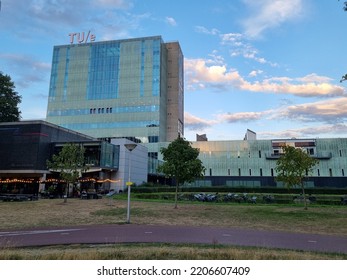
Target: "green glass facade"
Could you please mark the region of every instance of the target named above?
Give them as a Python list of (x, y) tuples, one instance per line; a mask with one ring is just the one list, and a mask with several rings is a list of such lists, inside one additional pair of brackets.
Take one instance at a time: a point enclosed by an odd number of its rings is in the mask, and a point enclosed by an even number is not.
[[(202, 141), (192, 142), (192, 146), (200, 150), (199, 157), (206, 169), (204, 179), (197, 181), (191, 185), (202, 186), (228, 186), (235, 187), (244, 186), (248, 187), (275, 186), (282, 187), (281, 183), (275, 181), (277, 160), (282, 154), (281, 145), (290, 145), (304, 150), (313, 157), (317, 159), (319, 163), (313, 168), (313, 172), (308, 177), (307, 187), (347, 187), (347, 138), (327, 138), (325, 139), (285, 139), (263, 140), (239, 140), (217, 141)], [(150, 151), (158, 150), (162, 147), (167, 147), (170, 143), (159, 143), (157, 147), (156, 144), (148, 145)], [(161, 153), (159, 159), (162, 160)]]
[(142, 38), (81, 44), (54, 46), (47, 113), (46, 121), (98, 138), (113, 138), (126, 137), (142, 143), (153, 143), (167, 140), (167, 87), (166, 83), (167, 71), (167, 61), (168, 51), (165, 44), (160, 36)]

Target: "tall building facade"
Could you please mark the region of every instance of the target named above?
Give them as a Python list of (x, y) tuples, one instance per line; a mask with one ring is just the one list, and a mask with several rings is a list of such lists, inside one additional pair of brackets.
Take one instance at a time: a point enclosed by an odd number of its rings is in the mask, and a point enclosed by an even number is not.
[(178, 42), (164, 43), (160, 36), (142, 38), (54, 46), (46, 121), (97, 138), (127, 138), (140, 143), (154, 143), (175, 140), (178, 135), (183, 136), (184, 126), (184, 96), (183, 55)]

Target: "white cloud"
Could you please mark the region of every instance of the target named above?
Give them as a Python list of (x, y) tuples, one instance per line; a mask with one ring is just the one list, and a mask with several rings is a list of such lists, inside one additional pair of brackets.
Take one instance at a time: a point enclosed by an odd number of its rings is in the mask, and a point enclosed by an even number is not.
[(301, 130), (299, 128), (298, 130), (292, 129), (287, 129), (289, 130), (277, 131), (263, 131), (257, 132), (258, 138), (267, 139), (271, 139), (275, 138), (279, 139), (298, 138), (303, 137), (303, 134)]
[(132, 1), (126, 0), (95, 0), (95, 3), (93, 4), (99, 4), (101, 5), (111, 7), (109, 8), (126, 9), (131, 8), (133, 5)]
[[(343, 87), (327, 83), (313, 83), (315, 82), (307, 83), (299, 83), (296, 81), (300, 81), (300, 77), (299, 79), (293, 79), (292, 82), (275, 82), (270, 79), (265, 80), (252, 83), (247, 82), (242, 85), (241, 89), (255, 92), (259, 92), (281, 94), (290, 94), (303, 97), (327, 97), (340, 96), (345, 95), (345, 91)], [(281, 77), (285, 80), (289, 78), (286, 77)]]
[(187, 84), (189, 89), (193, 90), (198, 87), (198, 88), (210, 86), (220, 88), (230, 87), (231, 84), (240, 84), (245, 83), (237, 71), (230, 70), (228, 71), (225, 65), (207, 65), (213, 63), (210, 61), (206, 61), (202, 59), (185, 59), (185, 63), (184, 65), (185, 69), (185, 73)]
[(172, 26), (177, 26), (177, 23), (175, 19), (171, 17), (166, 17), (166, 20), (165, 18), (166, 23)]
[(224, 33), (226, 34), (221, 34), (220, 36), (222, 44), (228, 44), (234, 46), (243, 46), (244, 44), (243, 39), (244, 41), (244, 35), (243, 35), (240, 33)]
[(263, 71), (261, 70), (254, 70), (250, 72), (248, 76), (250, 77), (254, 77), (258, 76), (258, 75), (263, 73)]
[(337, 125), (343, 123), (347, 120), (347, 97), (338, 97), (340, 98), (330, 99), (322, 101), (307, 103), (294, 105), (284, 106), (280, 108), (266, 110), (258, 112), (247, 112), (225, 113), (218, 113), (215, 121), (219, 123), (225, 122), (229, 123), (240, 122), (247, 122), (267, 119), (270, 120), (286, 119), (308, 123), (312, 123), (317, 122)]
[(338, 98), (316, 102), (296, 105), (289, 106), (280, 113), (282, 117), (299, 120), (315, 122), (320, 121), (318, 122), (336, 123), (343, 122), (347, 120), (347, 96)]
[(200, 118), (191, 114), (187, 112), (184, 113), (185, 127), (189, 130), (197, 130), (199, 131), (206, 128), (210, 127), (215, 124), (217, 123), (217, 122), (213, 120), (211, 121)]
[(186, 79), (189, 91), (197, 88), (206, 87), (225, 89), (232, 87), (247, 91), (263, 93), (286, 94), (290, 94), (303, 97), (325, 97), (342, 96), (346, 94), (343, 87), (334, 85), (328, 82), (331, 78), (315, 75), (317, 74), (310, 74), (304, 77), (295, 78), (283, 77), (275, 77), (259, 81), (252, 82), (247, 81), (234, 69), (227, 69), (226, 65), (217, 64), (210, 60), (198, 59), (185, 59), (185, 63)]
[(11, 72), (16, 73), (16, 86), (21, 86), (19, 87), (26, 88), (33, 84), (31, 83), (36, 83), (45, 81), (46, 82), (49, 76), (51, 67), (50, 63), (40, 61), (32, 56), (26, 55), (5, 54), (0, 54), (0, 58), (6, 61), (9, 68)]
[(221, 44), (227, 46), (231, 48), (229, 52), (232, 57), (235, 56), (242, 56), (247, 59), (253, 60), (261, 64), (267, 64), (273, 67), (277, 67), (279, 65), (276, 63), (272, 63), (274, 62), (269, 61), (263, 57), (259, 56), (259, 51), (251, 44), (250, 44), (245, 35), (244, 35), (240, 33), (226, 33), (220, 35)]
[(238, 56), (242, 56), (247, 59), (253, 60), (261, 64), (267, 64), (273, 67), (277, 67), (279, 65), (268, 60), (259, 55), (259, 51), (249, 42), (248, 38), (244, 34), (238, 33), (221, 33), (218, 29), (212, 28), (214, 29), (208, 29), (203, 26), (196, 26), (194, 31), (201, 33), (209, 35), (215, 35), (219, 37), (221, 45), (224, 46), (230, 47), (229, 54), (233, 57)]
[(265, 114), (266, 116), (267, 112), (240, 112), (236, 113), (231, 113), (221, 114), (217, 115), (217, 119), (221, 122), (233, 123), (236, 122), (246, 122), (255, 121), (261, 119)]
[(328, 83), (332, 81), (332, 79), (328, 77), (322, 76), (317, 75), (316, 73), (312, 73), (312, 74), (307, 75), (299, 79), (298, 80), (302, 82), (309, 83)]
[[(271, 109), (257, 112), (238, 112), (220, 113), (216, 114), (214, 119), (210, 120), (203, 119), (197, 116), (194, 116), (186, 112), (185, 115), (186, 128), (189, 130), (196, 130), (201, 131), (208, 128), (212, 129), (214, 125), (218, 125), (227, 123), (255, 123), (270, 122), (282, 120), (286, 120), (298, 122), (299, 128), (288, 129), (281, 131), (275, 131), (275, 129), (270, 131), (257, 131), (259, 137), (266, 138), (284, 138), (316, 137), (316, 135), (347, 134), (347, 124), (345, 124), (347, 119), (347, 97), (340, 97), (334, 99), (295, 105), (284, 106), (280, 108)], [(312, 125), (314, 123), (319, 125)]]
[(257, 132), (258, 137), (263, 139), (284, 138), (282, 139), (294, 138), (317, 137), (317, 135), (327, 135), (329, 138), (331, 134), (343, 135), (347, 134), (347, 125), (343, 124), (335, 124), (333, 125), (328, 125), (310, 126), (303, 128), (293, 129), (289, 129), (281, 131), (261, 131)]
[[(129, 37), (128, 31), (134, 29), (138, 29), (140, 25), (139, 22), (143, 15), (132, 14), (127, 11), (133, 7), (132, 1), (122, 0), (77, 0), (73, 1), (59, 0), (27, 0), (24, 5), (22, 0), (10, 0), (11, 4), (7, 5), (6, 13), (1, 13), (2, 21), (1, 30), (12, 30), (10, 35), (22, 39), (30, 40), (34, 37), (30, 35), (35, 33), (36, 38), (63, 38), (71, 32), (86, 32), (91, 29), (98, 30), (97, 38), (99, 40), (113, 38)], [(107, 35), (109, 33), (114, 35), (112, 37)]]
[(248, 37), (255, 38), (259, 37), (266, 31), (273, 28), (277, 27), (286, 22), (291, 21), (300, 17), (304, 10), (303, 4), (303, 0), (260, 0), (256, 1), (250, 0), (244, 0), (245, 3), (251, 10), (250, 16), (244, 20), (243, 24), (245, 29), (245, 33)]
[(221, 32), (219, 30), (214, 28), (212, 29), (208, 29), (202, 26), (195, 26), (195, 30), (196, 32), (210, 35), (217, 35)]

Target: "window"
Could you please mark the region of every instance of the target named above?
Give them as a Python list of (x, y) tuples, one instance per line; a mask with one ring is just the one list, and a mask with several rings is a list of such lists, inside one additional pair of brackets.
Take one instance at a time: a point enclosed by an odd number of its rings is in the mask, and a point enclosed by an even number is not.
[(149, 143), (155, 143), (159, 142), (159, 137), (157, 136), (149, 136), (148, 139)]
[(261, 167), (260, 170), (260, 176), (263, 176), (263, 172)]
[(156, 152), (149, 152), (148, 155), (149, 158), (158, 159), (158, 153)]

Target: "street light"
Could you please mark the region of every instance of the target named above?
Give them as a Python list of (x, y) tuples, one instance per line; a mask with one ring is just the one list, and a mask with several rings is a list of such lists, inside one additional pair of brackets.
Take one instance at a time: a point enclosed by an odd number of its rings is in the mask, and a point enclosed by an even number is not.
[(130, 180), (131, 178), (130, 174), (131, 170), (131, 159), (130, 157), (132, 149), (133, 151), (136, 147), (138, 145), (134, 143), (130, 143), (128, 144), (124, 144), (124, 145), (127, 149), (129, 152), (129, 163), (128, 178), (128, 182), (126, 184), (128, 188), (128, 193), (127, 210), (127, 223), (130, 224), (130, 190), (132, 183)]

